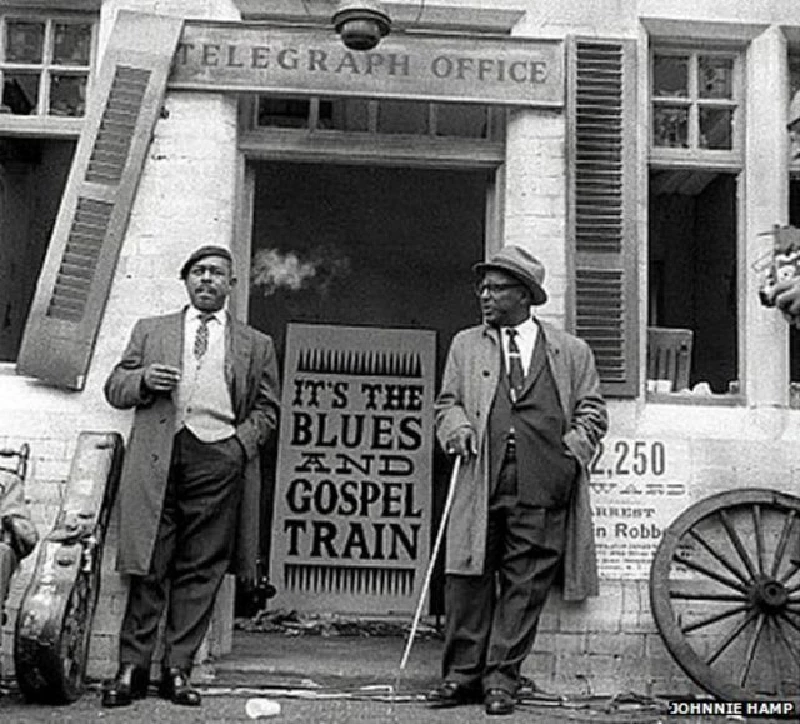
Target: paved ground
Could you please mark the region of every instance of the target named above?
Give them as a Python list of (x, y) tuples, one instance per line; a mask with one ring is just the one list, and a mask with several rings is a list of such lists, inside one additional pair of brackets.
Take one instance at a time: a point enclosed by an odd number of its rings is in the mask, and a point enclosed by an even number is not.
[(201, 709), (177, 707), (154, 696), (121, 710), (103, 710), (99, 702), (99, 687), (94, 683), (79, 701), (67, 707), (47, 707), (25, 704), (13, 690), (0, 696), (0, 723), (5, 724), (79, 724), (86, 722), (107, 722), (115, 724), (195, 724), (226, 724), (249, 721), (244, 709), (248, 698), (259, 697), (276, 701), (282, 706), (280, 715), (262, 721), (297, 724), (473, 724), (489, 722), (543, 724), (564, 722), (610, 724), (665, 724), (669, 722), (720, 724), (735, 721), (724, 717), (669, 717), (662, 701), (650, 699), (555, 697), (548, 699), (525, 699), (513, 716), (487, 718), (481, 705), (448, 710), (433, 710), (423, 701), (423, 694), (438, 681), (441, 643), (435, 636), (416, 640), (405, 672), (398, 678), (405, 640), (398, 635), (331, 635), (290, 635), (287, 631), (270, 633), (236, 633), (233, 654), (216, 663), (211, 676), (197, 682), (204, 695)]

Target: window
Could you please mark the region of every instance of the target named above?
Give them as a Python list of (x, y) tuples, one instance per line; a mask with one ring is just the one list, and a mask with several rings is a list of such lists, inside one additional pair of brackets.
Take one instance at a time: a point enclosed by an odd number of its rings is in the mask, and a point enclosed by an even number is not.
[[(649, 397), (681, 395), (695, 401), (723, 401), (738, 393), (738, 294), (739, 276), (737, 191), (743, 156), (740, 122), (742, 61), (738, 53), (672, 48), (654, 50), (651, 56), (650, 79), (651, 126), (648, 201), (648, 368), (646, 388)], [(675, 354), (664, 368), (655, 360)], [(668, 340), (681, 340), (681, 348), (670, 349)]]
[(477, 139), (490, 139), (492, 129), (500, 127), (498, 123), (492, 123), (493, 115), (501, 111), (488, 106), (473, 104), (449, 104), (394, 100), (372, 100), (353, 98), (306, 98), (278, 96), (259, 96), (254, 106), (253, 128), (271, 128), (409, 135)]
[(42, 118), (80, 118), (84, 117), (94, 51), (95, 23), (93, 19), (6, 15), (0, 18), (0, 76), (2, 80), (2, 98), (0, 102), (0, 113), (4, 114)]
[(656, 50), (653, 54), (651, 68), (651, 152), (669, 156), (696, 157), (715, 152), (739, 152), (741, 144), (738, 118), (741, 102), (741, 72), (739, 55), (730, 53), (705, 51)]

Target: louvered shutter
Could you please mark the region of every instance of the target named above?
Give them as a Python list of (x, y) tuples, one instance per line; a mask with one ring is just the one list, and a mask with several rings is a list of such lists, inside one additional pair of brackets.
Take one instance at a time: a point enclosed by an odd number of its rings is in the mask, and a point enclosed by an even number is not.
[(568, 83), (568, 161), (569, 183), (568, 241), (572, 246), (575, 276), (568, 322), (573, 331), (592, 346), (605, 395), (618, 397), (635, 396), (638, 391), (638, 299), (636, 250), (636, 165), (635, 42), (572, 38), (569, 42)]
[(182, 29), (181, 19), (119, 11), (99, 73), (94, 80), (85, 120), (25, 329), (16, 371), (61, 387), (82, 389), (119, 255), (141, 171), (163, 101), (167, 77)]

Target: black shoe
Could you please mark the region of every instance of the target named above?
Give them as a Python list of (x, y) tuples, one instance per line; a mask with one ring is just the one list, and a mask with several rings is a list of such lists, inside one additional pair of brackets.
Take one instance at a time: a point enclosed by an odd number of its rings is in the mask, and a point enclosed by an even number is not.
[(479, 687), (472, 685), (466, 685), (451, 681), (445, 681), (427, 694), (426, 699), (429, 703), (437, 708), (446, 708), (470, 704), (480, 703), (481, 699)]
[(106, 683), (103, 690), (101, 701), (102, 706), (110, 708), (130, 705), (134, 700), (146, 698), (149, 681), (149, 669), (129, 664), (122, 664), (119, 669), (113, 681)]
[(201, 703), (201, 697), (198, 691), (190, 686), (190, 682), (189, 671), (178, 668), (170, 668), (162, 671), (162, 677), (159, 689), (159, 694), (162, 698), (171, 700), (173, 703), (186, 706), (199, 706)]
[(516, 702), (514, 697), (508, 692), (502, 689), (491, 689), (486, 692), (484, 703), (487, 715), (508, 715), (513, 714)]

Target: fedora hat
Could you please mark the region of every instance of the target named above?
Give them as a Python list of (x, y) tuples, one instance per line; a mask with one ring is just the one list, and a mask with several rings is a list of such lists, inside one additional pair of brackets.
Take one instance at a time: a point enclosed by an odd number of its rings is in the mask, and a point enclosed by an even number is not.
[(541, 305), (547, 301), (547, 295), (543, 287), (545, 272), (543, 264), (527, 250), (518, 246), (510, 245), (504, 247), (487, 261), (476, 264), (473, 268), (476, 274), (482, 276), (489, 270), (498, 270), (509, 274), (517, 279), (531, 291), (533, 305)]
[(211, 256), (216, 256), (227, 259), (233, 265), (231, 251), (224, 247), (215, 245), (206, 245), (200, 247), (191, 253), (182, 266), (180, 270), (180, 279), (185, 280), (192, 266), (197, 262), (204, 258)]

